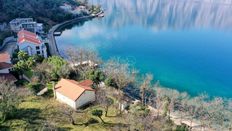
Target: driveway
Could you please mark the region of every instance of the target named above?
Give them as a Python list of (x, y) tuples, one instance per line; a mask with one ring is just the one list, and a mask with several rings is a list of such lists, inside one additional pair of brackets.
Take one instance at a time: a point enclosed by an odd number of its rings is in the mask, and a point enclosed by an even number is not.
[[(4, 47), (0, 52), (0, 53), (7, 52), (12, 55), (14, 51), (17, 47), (16, 43), (18, 43), (16, 41), (12, 41), (12, 42), (7, 43)], [(14, 40), (13, 37), (12, 40)]]

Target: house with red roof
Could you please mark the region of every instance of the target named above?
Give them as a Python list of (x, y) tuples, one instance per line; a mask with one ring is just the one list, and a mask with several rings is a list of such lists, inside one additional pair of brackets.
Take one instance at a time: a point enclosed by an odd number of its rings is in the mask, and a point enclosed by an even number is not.
[(11, 63), (11, 59), (10, 55), (6, 52), (2, 52), (4, 53), (0, 53), (0, 74), (3, 73), (9, 73), (11, 69), (13, 66)]
[(16, 82), (17, 80), (14, 75), (13, 75), (9, 73), (0, 73), (0, 80), (5, 80), (9, 82)]
[(19, 50), (26, 52), (29, 56), (38, 55), (42, 56), (46, 58), (47, 56), (47, 49), (45, 44), (43, 40), (37, 35), (36, 34), (26, 30), (22, 29), (22, 30), (18, 32), (18, 38), (17, 43)]
[(0, 62), (12, 63), (11, 62), (11, 57), (9, 53), (7, 52), (2, 52), (4, 53), (0, 53)]
[(16, 81), (17, 79), (11, 74), (10, 73), (10, 72), (13, 67), (13, 65), (11, 63), (11, 56), (6, 52), (2, 52), (4, 53), (0, 53), (0, 80), (3, 79), (9, 81)]
[(93, 83), (91, 80), (85, 80), (80, 82), (74, 81), (76, 80), (65, 79), (61, 79), (57, 84), (55, 87), (55, 95), (57, 100), (68, 105), (74, 109), (80, 108), (81, 107), (85, 105), (95, 101), (95, 91), (92, 87)]

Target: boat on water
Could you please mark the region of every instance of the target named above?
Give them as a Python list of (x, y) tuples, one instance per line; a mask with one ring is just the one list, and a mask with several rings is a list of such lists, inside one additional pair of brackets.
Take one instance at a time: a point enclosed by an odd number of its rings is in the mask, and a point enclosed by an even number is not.
[(104, 17), (104, 13), (100, 14), (97, 16), (101, 18), (102, 17)]
[(60, 36), (61, 34), (61, 32), (54, 32), (54, 36)]

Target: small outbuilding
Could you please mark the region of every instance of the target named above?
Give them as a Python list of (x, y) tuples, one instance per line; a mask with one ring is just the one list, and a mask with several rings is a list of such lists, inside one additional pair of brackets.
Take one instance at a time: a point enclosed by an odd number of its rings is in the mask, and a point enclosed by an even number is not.
[(94, 102), (95, 100), (95, 91), (92, 87), (93, 83), (91, 80), (86, 80), (79, 82), (78, 82), (74, 80), (66, 79), (62, 79), (56, 84), (55, 89), (55, 96), (57, 100), (70, 106), (75, 109), (79, 108), (90, 103)]

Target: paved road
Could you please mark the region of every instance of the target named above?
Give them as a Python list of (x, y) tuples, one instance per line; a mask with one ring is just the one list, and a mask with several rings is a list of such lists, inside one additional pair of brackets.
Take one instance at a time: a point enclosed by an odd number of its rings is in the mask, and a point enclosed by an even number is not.
[(97, 15), (98, 17), (98, 14), (93, 16), (92, 15), (88, 16), (78, 17), (78, 18), (67, 21), (64, 22), (56, 25), (52, 27), (49, 31), (48, 35), (47, 35), (49, 42), (49, 48), (51, 55), (60, 55), (57, 45), (54, 35), (54, 32), (60, 28), (66, 25), (74, 22), (78, 22), (84, 20), (84, 19), (88, 19), (95, 18)]

